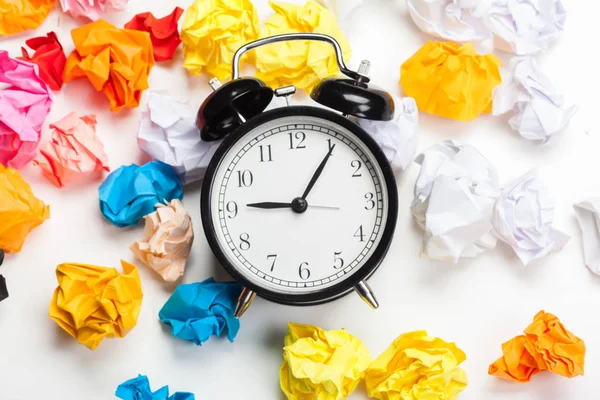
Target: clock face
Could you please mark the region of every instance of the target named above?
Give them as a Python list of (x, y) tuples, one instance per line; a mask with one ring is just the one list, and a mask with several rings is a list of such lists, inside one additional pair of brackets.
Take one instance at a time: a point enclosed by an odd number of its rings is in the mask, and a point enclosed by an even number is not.
[(349, 279), (364, 267), (378, 247), (384, 235), (389, 211), (388, 187), (380, 164), (369, 147), (350, 130), (332, 121), (315, 116), (296, 115), (267, 120), (255, 126), (229, 147), (214, 170), (208, 196), (210, 200), (210, 215), (214, 238), (227, 262), (228, 266), (256, 287), (290, 296), (308, 294), (325, 290)]

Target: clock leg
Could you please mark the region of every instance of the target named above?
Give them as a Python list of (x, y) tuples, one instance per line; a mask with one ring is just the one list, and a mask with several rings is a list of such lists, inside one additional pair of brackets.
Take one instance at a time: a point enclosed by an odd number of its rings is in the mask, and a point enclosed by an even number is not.
[(370, 288), (365, 281), (360, 281), (354, 288), (358, 294), (371, 308), (376, 309), (380, 306), (379, 305), (376, 299), (374, 294)]
[(244, 287), (238, 299), (238, 302), (234, 314), (235, 318), (240, 318), (244, 313), (250, 305), (254, 298), (256, 293), (249, 289)]

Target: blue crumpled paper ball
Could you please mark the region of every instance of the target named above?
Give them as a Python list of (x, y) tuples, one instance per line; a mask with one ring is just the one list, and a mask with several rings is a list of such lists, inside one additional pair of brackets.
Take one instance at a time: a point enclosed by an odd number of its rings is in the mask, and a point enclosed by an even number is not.
[(145, 216), (155, 211), (155, 204), (176, 199), (183, 199), (182, 185), (179, 177), (171, 166), (158, 161), (154, 161), (141, 166), (134, 164), (127, 166), (123, 166), (111, 173), (99, 187), (99, 197), (100, 209), (105, 219), (119, 227), (123, 227), (135, 225)]
[(197, 346), (208, 340), (210, 336), (221, 336), (226, 329), (228, 339), (231, 343), (239, 331), (240, 321), (233, 315), (242, 287), (238, 282), (216, 282), (212, 277), (202, 282), (189, 284), (180, 284), (159, 312), (159, 317), (162, 323), (169, 327), (173, 336), (194, 342)]
[(170, 396), (168, 386), (164, 386), (155, 392), (151, 391), (148, 377), (143, 375), (138, 375), (138, 377), (129, 380), (119, 385), (115, 393), (118, 398), (125, 400), (195, 400), (195, 396), (193, 393), (185, 392), (177, 392)]

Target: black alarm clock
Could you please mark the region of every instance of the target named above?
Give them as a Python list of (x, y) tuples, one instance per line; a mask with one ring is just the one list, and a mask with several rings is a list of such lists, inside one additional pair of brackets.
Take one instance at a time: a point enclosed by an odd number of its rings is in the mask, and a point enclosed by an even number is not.
[[(197, 123), (203, 141), (223, 140), (208, 166), (201, 192), (201, 217), (208, 242), (217, 259), (232, 276), (244, 286), (235, 314), (239, 318), (256, 295), (275, 302), (291, 305), (311, 305), (332, 301), (354, 290), (373, 308), (378, 308), (377, 300), (366, 282), (382, 262), (392, 241), (398, 212), (397, 188), (391, 166), (376, 142), (360, 127), (348, 118), (352, 116), (376, 120), (391, 120), (394, 114), (393, 99), (388, 93), (371, 85), (367, 76), (369, 63), (364, 60), (356, 73), (345, 66), (340, 46), (334, 38), (320, 34), (301, 33), (274, 36), (248, 43), (235, 53), (232, 68), (232, 80), (222, 85), (214, 78), (210, 83), (214, 90), (203, 103), (198, 113)], [(262, 45), (289, 40), (315, 40), (329, 43), (334, 47), (339, 68), (345, 76), (324, 79), (311, 91), (311, 98), (327, 108), (312, 106), (287, 106), (264, 111), (275, 95), (287, 98), (296, 91), (293, 86), (272, 89), (259, 79), (239, 76), (239, 59), (245, 52)]]

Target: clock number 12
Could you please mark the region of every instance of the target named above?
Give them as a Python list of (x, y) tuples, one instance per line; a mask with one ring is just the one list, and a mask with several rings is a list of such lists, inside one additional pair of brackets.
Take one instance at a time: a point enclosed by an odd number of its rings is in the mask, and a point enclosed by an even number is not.
[(288, 132), (290, 144), (290, 149), (304, 149), (307, 147), (303, 144), (306, 138), (306, 134), (302, 131), (298, 131), (294, 133), (292, 132)]

